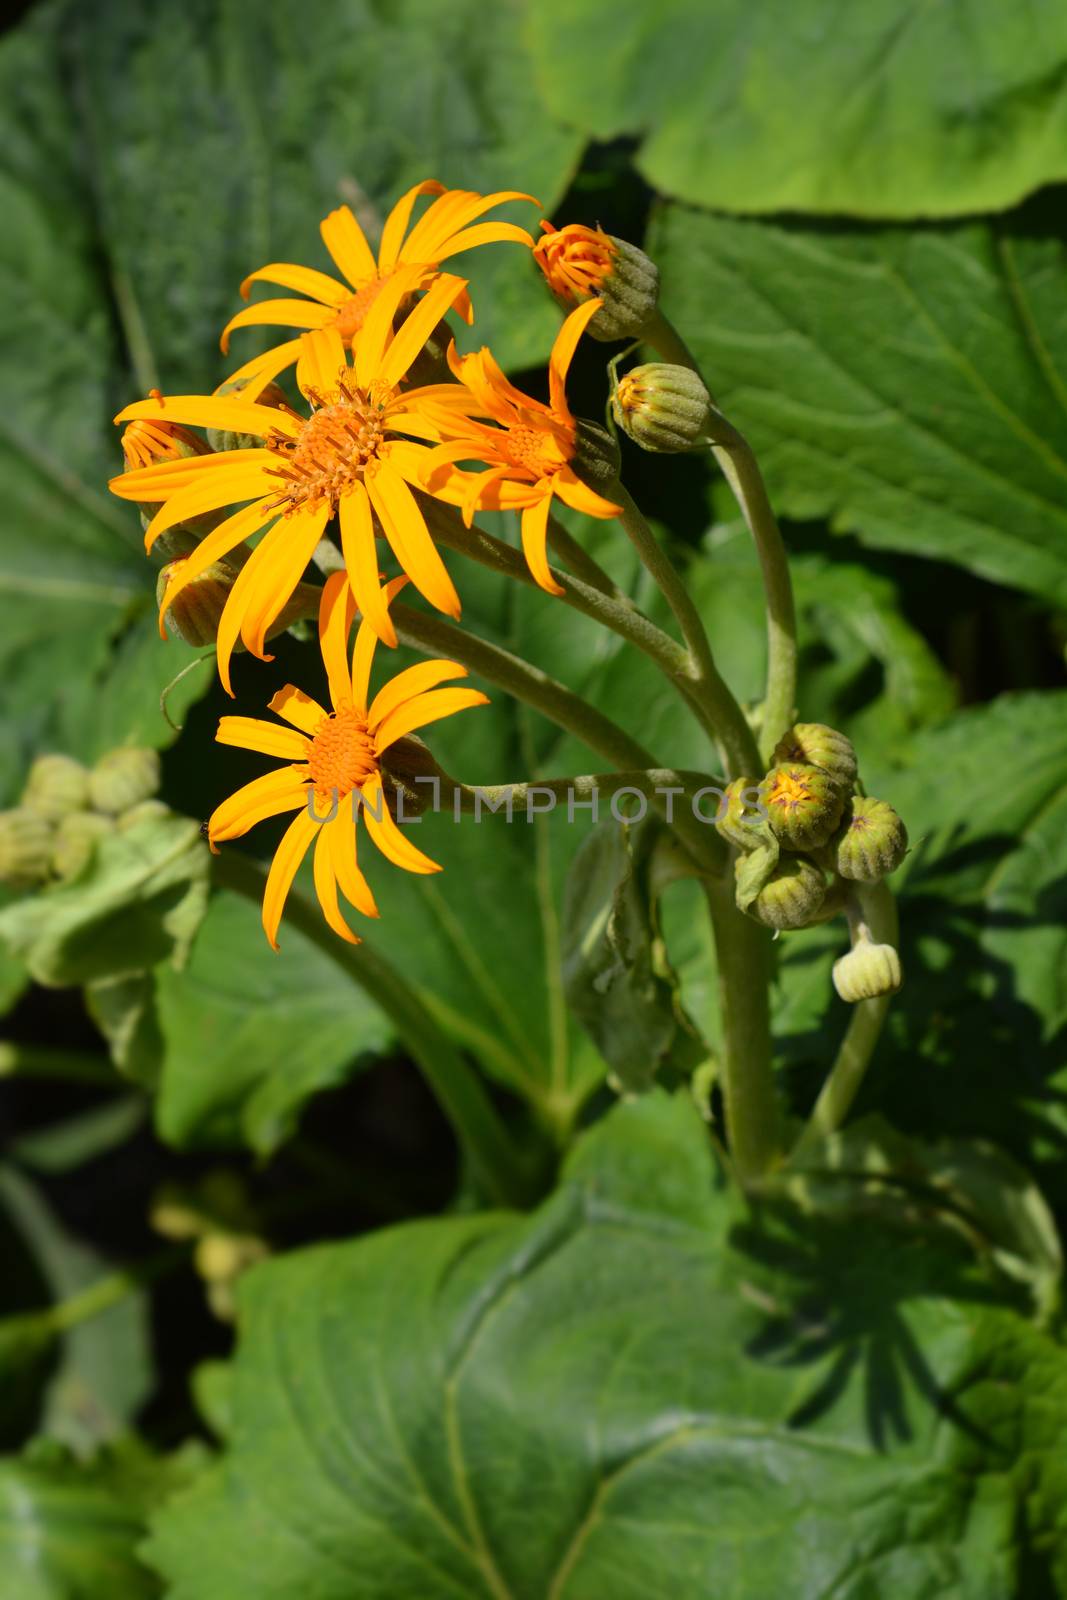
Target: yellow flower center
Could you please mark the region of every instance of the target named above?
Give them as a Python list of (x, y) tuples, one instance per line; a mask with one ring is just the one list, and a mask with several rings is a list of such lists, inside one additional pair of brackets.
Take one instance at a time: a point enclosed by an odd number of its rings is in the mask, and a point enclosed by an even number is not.
[(335, 508), (340, 497), (360, 479), (367, 464), (378, 455), (385, 436), (385, 413), (377, 398), (347, 387), (342, 379), (337, 395), (326, 402), (319, 395), (309, 395), (318, 406), (295, 439), (276, 434), (263, 442), (280, 457), (282, 463), (273, 473), (284, 481), (282, 499), (290, 510), (327, 501)]
[(362, 329), (365, 318), (388, 278), (373, 278), (356, 293), (339, 306), (336, 315), (336, 326), (342, 340), (349, 341)]
[(328, 799), (336, 789), (338, 799), (342, 799), (379, 769), (365, 719), (351, 706), (343, 706), (322, 722), (309, 744), (308, 764), (315, 795)]
[(506, 439), (501, 442), (501, 452), (511, 464), (538, 477), (551, 475), (565, 463), (571, 452), (566, 451), (553, 431), (526, 424), (516, 424), (508, 428)]
[(811, 801), (813, 797), (812, 790), (802, 775), (785, 768), (777, 774), (767, 797), (769, 804), (776, 806), (783, 810), (795, 810), (801, 805)]

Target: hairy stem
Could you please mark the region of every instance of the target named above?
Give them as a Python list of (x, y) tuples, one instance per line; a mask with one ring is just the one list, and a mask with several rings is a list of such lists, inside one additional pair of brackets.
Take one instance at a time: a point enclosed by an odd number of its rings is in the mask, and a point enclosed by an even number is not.
[[(856, 1003), (843, 1041), (808, 1122), (795, 1148), (794, 1155), (806, 1151), (842, 1125), (858, 1092), (884, 1023), (891, 997), (886, 996)], [(874, 942), (897, 946), (898, 923), (895, 899), (887, 883), (883, 881), (876, 884), (854, 886), (862, 921)]]
[[(526, 1204), (536, 1195), (540, 1164), (516, 1144), (492, 1104), (477, 1074), (429, 1013), (418, 994), (384, 958), (365, 942), (355, 946), (340, 941), (327, 927), (315, 906), (294, 889), (286, 901), (286, 917), (318, 948), (346, 972), (392, 1020), (399, 1037), (418, 1064), (454, 1130), (476, 1179), (497, 1203), (516, 1206)], [(232, 851), (216, 858), (217, 881), (256, 902), (261, 903), (266, 876), (254, 862)]]

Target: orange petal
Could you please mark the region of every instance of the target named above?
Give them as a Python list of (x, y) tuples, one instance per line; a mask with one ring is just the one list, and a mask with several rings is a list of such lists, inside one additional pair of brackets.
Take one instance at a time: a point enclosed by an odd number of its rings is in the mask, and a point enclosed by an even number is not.
[(348, 943), (357, 944), (361, 942), (358, 936), (349, 928), (340, 911), (331, 846), (331, 835), (340, 820), (340, 816), (320, 826), (315, 844), (313, 864), (315, 890), (325, 919), (330, 928)]
[(427, 529), (423, 515), (405, 481), (386, 457), (380, 459), (378, 472), (365, 476), (365, 483), (374, 508), (380, 519), (388, 541), (404, 571), (427, 600), (438, 609), (457, 619), (461, 613), (460, 603), (451, 579)]
[(550, 489), (540, 500), (522, 511), (521, 532), (523, 550), (528, 566), (538, 585), (548, 593), (561, 594), (565, 592), (551, 575), (546, 553), (547, 525), (552, 496)]
[(166, 636), (165, 615), (179, 594), (208, 567), (230, 552), (250, 534), (261, 527), (265, 518), (271, 515), (260, 501), (227, 518), (208, 534), (191, 554), (181, 560), (167, 586), (160, 605), (159, 614), (161, 636)]
[(158, 462), (146, 467), (129, 470), (108, 481), (111, 491), (121, 498), (148, 502), (165, 500), (178, 491), (204, 481), (211, 472), (230, 471), (251, 464), (268, 465), (277, 460), (269, 450), (233, 450)]
[(378, 579), (377, 546), (373, 526), (369, 499), (362, 485), (357, 485), (341, 498), (339, 505), (341, 545), (349, 578), (357, 606), (379, 639), (391, 647), (396, 647), (396, 635)]
[[(449, 191), (429, 208), (409, 237), (402, 253), (403, 260), (438, 263), (442, 258), (442, 252), (460, 230), (493, 207), (512, 201), (525, 201), (539, 204), (530, 196), (516, 191), (502, 191), (486, 195), (470, 191)], [(534, 242), (527, 233), (524, 238), (531, 248)]]
[(295, 729), (251, 717), (227, 715), (220, 718), (215, 742), (242, 748), (292, 762), (304, 762), (307, 758), (307, 738)]
[(320, 232), (324, 243), (336, 265), (356, 291), (377, 276), (377, 266), (367, 241), (352, 211), (346, 204), (329, 213), (320, 225)]
[(297, 870), (320, 825), (311, 820), (305, 808), (294, 818), (279, 844), (269, 871), (264, 893), (262, 916), (263, 927), (272, 948), (277, 949), (276, 935), (286, 899)]
[(220, 347), (223, 353), (228, 353), (231, 332), (237, 328), (259, 325), (268, 325), (307, 329), (318, 329), (335, 316), (332, 310), (315, 302), (292, 299), (262, 300), (235, 314), (225, 326), (220, 337)]
[(394, 206), (384, 226), (379, 250), (378, 267), (383, 276), (396, 265), (404, 235), (416, 199), (425, 194), (439, 195), (445, 193), (444, 186), (435, 180), (425, 180), (409, 189)]
[(361, 792), (363, 800), (362, 815), (369, 834), (378, 848), (388, 860), (410, 872), (426, 875), (443, 869), (410, 843), (389, 813), (384, 797), (380, 776), (376, 774), (362, 785)]
[(379, 368), (378, 379), (391, 388), (396, 387), (438, 323), (466, 287), (465, 280), (444, 273), (434, 283), (408, 316), (390, 343)]
[(305, 397), (328, 398), (337, 392), (339, 378), (347, 369), (347, 361), (343, 343), (336, 327), (328, 326), (301, 336), (301, 350), (296, 373), (297, 383)]
[(373, 382), (379, 377), (381, 364), (386, 350), (393, 337), (393, 324), (402, 300), (417, 289), (424, 275), (424, 269), (417, 267), (398, 267), (385, 281), (366, 314), (354, 348), (354, 359), (358, 385), (365, 390), (369, 390)]
[(571, 468), (564, 468), (555, 475), (553, 483), (554, 492), (568, 505), (574, 509), (605, 521), (620, 514), (623, 508), (597, 494), (579, 479)]
[(456, 254), (488, 243), (508, 241), (532, 247), (534, 243), (532, 236), (524, 229), (512, 224), (499, 222), (481, 224), (454, 234), (434, 255), (439, 264)]
[(240, 381), (244, 385), (241, 390), (241, 397), (249, 401), (255, 401), (265, 387), (287, 367), (295, 363), (300, 353), (300, 341), (298, 339), (285, 342), (254, 358), (230, 374), (220, 387)]
[(487, 696), (478, 690), (463, 688), (444, 688), (432, 690), (408, 700), (393, 711), (383, 720), (375, 735), (374, 744), (375, 753), (379, 755), (397, 740), (418, 729), (468, 708), (489, 703)]
[(269, 708), (307, 736), (313, 737), (321, 723), (327, 718), (327, 713), (319, 703), (295, 686), (287, 684), (274, 695), (269, 703)]
[(145, 548), (149, 551), (160, 533), (192, 517), (250, 500), (263, 501), (276, 490), (277, 481), (267, 477), (263, 466), (237, 471), (207, 474), (202, 482), (172, 495), (154, 514), (145, 531)]
[(355, 611), (355, 602), (345, 572), (333, 572), (327, 579), (321, 594), (318, 623), (320, 650), (327, 674), (332, 703), (335, 710), (351, 703), (351, 680), (347, 644)]
[(275, 432), (295, 435), (302, 426), (302, 421), (283, 411), (255, 404), (236, 396), (194, 396), (165, 396), (162, 401), (152, 400), (137, 402), (121, 410), (114, 419), (116, 423), (137, 419), (162, 420), (265, 437)]
[(599, 299), (591, 299), (576, 308), (565, 320), (555, 340), (549, 362), (550, 403), (553, 411), (568, 420), (572, 420), (565, 396), (565, 381), (575, 350), (589, 322), (604, 303)]
[[(370, 673), (379, 636), (369, 621), (365, 619), (358, 628), (352, 659), (352, 690), (354, 704), (359, 711), (366, 711)], [(386, 583), (383, 593), (386, 606), (390, 605), (393, 598), (408, 581), (406, 577), (397, 577)]]
[(351, 296), (349, 288), (327, 274), (295, 264), (285, 263), (272, 263), (246, 277), (240, 287), (241, 297), (248, 299), (252, 283), (259, 281), (267, 282), (295, 290), (327, 305), (336, 307)]
[(357, 864), (357, 828), (354, 807), (354, 796), (351, 792), (341, 800), (335, 824), (329, 830), (330, 847), (334, 871), (341, 891), (354, 907), (366, 916), (378, 918), (379, 911), (367, 881)]
[(329, 506), (308, 510), (297, 510), (281, 521), (280, 527), (285, 537), (266, 550), (267, 540), (262, 540), (243, 571), (247, 571), (256, 563), (246, 600), (241, 628), (241, 637), (249, 651), (262, 659), (266, 634), (289, 599), (301, 579), (329, 519)]
[(391, 712), (403, 702), (451, 678), (467, 677), (468, 669), (458, 662), (441, 659), (435, 659), (418, 663), (394, 676), (377, 694), (367, 714), (368, 726), (372, 730)]
[(216, 843), (242, 836), (260, 821), (306, 805), (306, 768), (290, 765), (266, 774), (243, 786), (216, 807), (208, 822), (208, 835), (212, 848)]

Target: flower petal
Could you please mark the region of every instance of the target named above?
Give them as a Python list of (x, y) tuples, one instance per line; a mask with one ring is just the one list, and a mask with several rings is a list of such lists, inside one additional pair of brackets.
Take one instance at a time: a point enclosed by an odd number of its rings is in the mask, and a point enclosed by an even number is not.
[(278, 950), (276, 935), (286, 899), (297, 870), (319, 827), (303, 809), (293, 820), (279, 844), (269, 871), (264, 893), (262, 913), (263, 928), (273, 949)]
[(379, 581), (377, 546), (373, 526), (370, 504), (364, 487), (360, 484), (341, 497), (339, 504), (341, 544), (349, 579), (358, 608), (377, 636), (390, 647), (396, 647), (396, 635)]
[[(352, 657), (352, 685), (353, 701), (357, 710), (366, 712), (369, 680), (375, 651), (379, 636), (368, 619), (359, 625)], [(407, 577), (397, 577), (386, 583), (383, 593), (387, 607), (408, 581)]]
[(320, 650), (327, 674), (332, 703), (335, 710), (351, 703), (351, 679), (347, 643), (356, 608), (351, 588), (344, 572), (334, 572), (329, 575), (321, 593), (318, 623)]
[(307, 760), (308, 743), (305, 735), (293, 728), (251, 717), (227, 715), (221, 716), (215, 738), (218, 744), (235, 746), (292, 762), (302, 762)]
[(345, 941), (355, 945), (361, 942), (358, 936), (349, 928), (340, 911), (331, 845), (331, 835), (339, 821), (339, 817), (320, 825), (313, 858), (314, 885), (323, 915), (329, 927)]
[(396, 387), (425, 344), (431, 332), (467, 286), (466, 280), (444, 273), (432, 285), (423, 298), (419, 300), (389, 344), (378, 371), (378, 380), (392, 388)]
[(318, 330), (302, 335), (300, 340), (301, 352), (297, 365), (296, 377), (298, 386), (306, 398), (329, 399), (337, 392), (339, 378), (347, 369), (347, 360), (343, 343), (336, 327), (326, 326)]
[(357, 823), (354, 808), (354, 794), (349, 792), (340, 803), (338, 815), (329, 832), (330, 847), (334, 871), (341, 891), (355, 908), (368, 917), (378, 918), (379, 911), (369, 884), (357, 865)]
[(581, 337), (592, 318), (604, 303), (598, 297), (585, 302), (574, 310), (565, 320), (555, 340), (549, 362), (550, 405), (553, 412), (569, 421), (573, 420), (566, 401), (565, 382), (568, 370)]
[(295, 686), (287, 684), (274, 695), (269, 703), (269, 709), (282, 717), (294, 727), (309, 737), (313, 737), (317, 730), (328, 714), (318, 702)]
[(260, 821), (306, 805), (307, 792), (306, 777), (307, 769), (289, 765), (256, 778), (236, 791), (216, 807), (208, 822), (208, 837), (211, 845), (242, 836)]
[[(279, 525), (285, 537), (274, 544), (258, 563), (251, 579), (240, 634), (249, 651), (262, 659), (266, 634), (300, 581), (329, 519), (330, 508), (324, 505), (311, 510), (299, 509), (283, 519)], [(264, 539), (253, 554), (244, 571), (251, 567), (267, 543)]]
[(442, 195), (445, 191), (444, 186), (436, 180), (425, 180), (409, 189), (393, 207), (384, 225), (379, 249), (378, 268), (383, 276), (396, 265), (405, 233), (416, 199), (425, 194)]
[(287, 367), (295, 363), (300, 353), (300, 341), (297, 339), (285, 342), (252, 359), (230, 375), (219, 388), (224, 388), (237, 382), (242, 382), (241, 397), (249, 401), (256, 400), (264, 388)]
[(488, 697), (480, 691), (467, 688), (445, 688), (431, 690), (405, 702), (390, 713), (381, 723), (374, 738), (375, 753), (380, 755), (392, 744), (409, 733), (468, 708), (489, 703)]
[(540, 500), (523, 511), (521, 522), (521, 534), (523, 550), (528, 566), (538, 585), (548, 593), (561, 594), (565, 592), (551, 575), (546, 553), (547, 525), (552, 496), (550, 488)]
[[(516, 191), (502, 191), (486, 195), (471, 191), (449, 191), (429, 208), (412, 231), (400, 255), (403, 260), (437, 264), (443, 257), (442, 252), (452, 242), (459, 231), (489, 210), (511, 201), (524, 201), (539, 205), (531, 196)], [(532, 248), (534, 240), (522, 230), (515, 231), (523, 235), (522, 240)]]
[(459, 599), (442, 559), (427, 529), (423, 515), (404, 479), (390, 464), (388, 456), (380, 459), (378, 472), (365, 476), (365, 484), (388, 541), (404, 571), (424, 597), (439, 610), (458, 618), (461, 612)]
[(196, 549), (178, 563), (164, 593), (159, 610), (160, 637), (167, 637), (165, 616), (179, 594), (211, 565), (229, 553), (251, 533), (257, 531), (272, 513), (260, 501), (237, 512), (221, 523), (204, 538)]
[(279, 409), (254, 404), (238, 396), (193, 396), (171, 396), (133, 403), (118, 413), (114, 419), (116, 423), (137, 419), (162, 420), (265, 437), (277, 431), (295, 436), (303, 425), (301, 419)]
[(224, 354), (228, 352), (231, 332), (237, 328), (260, 325), (268, 325), (306, 329), (317, 329), (333, 318), (335, 314), (331, 308), (312, 301), (293, 299), (267, 299), (248, 306), (234, 315), (225, 326), (220, 337), (220, 348)]
[(498, 222), (481, 224), (475, 227), (468, 228), (453, 235), (435, 253), (435, 260), (439, 264), (456, 254), (488, 243), (508, 241), (532, 247), (534, 243), (532, 236), (523, 228), (509, 223)]
[(410, 872), (425, 875), (442, 870), (439, 865), (421, 852), (407, 839), (390, 814), (386, 805), (380, 775), (375, 774), (362, 785), (361, 792), (363, 801), (362, 815), (369, 834), (378, 848), (388, 860)]
[[(265, 467), (257, 466), (227, 473), (206, 474), (202, 482), (173, 494), (155, 513), (145, 529), (145, 549), (150, 551), (159, 534), (189, 518), (250, 500), (263, 501), (277, 489), (277, 480), (267, 477)], [(269, 508), (264, 507), (264, 515), (269, 515)]]
[(554, 492), (568, 505), (574, 509), (605, 521), (620, 514), (624, 508), (603, 498), (581, 481), (571, 468), (565, 468), (556, 474), (554, 481)]
[(371, 731), (391, 712), (402, 703), (451, 678), (466, 677), (469, 669), (456, 661), (434, 659), (415, 664), (394, 676), (377, 694), (367, 713), (368, 726)]
[(377, 276), (377, 265), (363, 232), (350, 208), (345, 204), (330, 213), (320, 225), (320, 232), (324, 243), (336, 265), (356, 291)]
[(271, 465), (276, 459), (271, 451), (257, 450), (233, 450), (160, 461), (149, 466), (132, 469), (109, 480), (109, 488), (120, 498), (150, 503), (162, 502), (178, 491), (204, 481), (211, 472), (229, 471), (252, 464)]
[(350, 289), (327, 274), (295, 264), (287, 263), (271, 263), (247, 276), (239, 287), (242, 298), (248, 299), (252, 283), (263, 281), (292, 289), (324, 304), (336, 307), (350, 297)]

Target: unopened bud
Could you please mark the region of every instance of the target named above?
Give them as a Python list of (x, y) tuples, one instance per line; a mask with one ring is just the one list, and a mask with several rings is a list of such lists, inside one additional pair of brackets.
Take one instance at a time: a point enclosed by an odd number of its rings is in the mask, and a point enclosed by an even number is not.
[(772, 767), (760, 785), (760, 797), (775, 835), (784, 848), (799, 851), (815, 849), (826, 842), (838, 827), (844, 803), (844, 796), (833, 780), (819, 768), (801, 763), (787, 763)]
[(899, 956), (893, 945), (873, 943), (868, 937), (861, 937), (852, 950), (835, 962), (832, 971), (833, 982), (839, 996), (845, 1001), (851, 1003), (888, 996), (898, 991), (902, 984), (902, 972)]
[(650, 258), (640, 249), (599, 229), (571, 223), (558, 231), (547, 221), (541, 222), (545, 235), (534, 247), (533, 254), (556, 300), (568, 310), (589, 299), (600, 298), (604, 303), (590, 323), (587, 331), (601, 342), (640, 337), (657, 310), (660, 272)]
[(128, 424), (121, 437), (121, 446), (127, 470), (140, 470), (164, 461), (182, 459), (212, 452), (206, 441), (183, 426), (163, 420), (144, 420), (138, 419)]
[(54, 829), (52, 822), (36, 810), (19, 807), (0, 812), (0, 882), (16, 890), (32, 888), (46, 881), (50, 867)]
[(662, 453), (684, 452), (707, 442), (711, 403), (707, 390), (697, 375), (688, 368), (664, 363), (650, 363), (631, 369), (618, 383), (611, 398), (612, 410), (617, 423), (630, 438), (645, 450)]
[(113, 831), (114, 825), (112, 819), (93, 812), (84, 811), (69, 814), (58, 823), (54, 836), (51, 860), (52, 871), (64, 882), (77, 877), (90, 862), (100, 838)]
[(134, 747), (124, 747), (106, 753), (95, 765), (90, 775), (90, 797), (93, 808), (110, 816), (115, 816), (153, 795), (158, 788), (160, 779), (160, 759), (156, 750)]
[(30, 768), (20, 804), (47, 818), (54, 820), (85, 807), (89, 799), (89, 772), (81, 763), (68, 756), (60, 754), (46, 754), (36, 758)]
[[(215, 644), (223, 611), (248, 552), (240, 547), (229, 553), (227, 560), (213, 563), (189, 583), (178, 590), (184, 560), (171, 561), (161, 569), (157, 579), (156, 596), (163, 622), (170, 634), (197, 649)], [(314, 585), (300, 583), (266, 633), (265, 638), (274, 638), (301, 619), (317, 616), (322, 591)], [(243, 643), (236, 642), (235, 651), (244, 650)]]
[(135, 828), (143, 822), (162, 819), (171, 815), (171, 808), (163, 801), (156, 798), (148, 798), (137, 803), (121, 813), (115, 820), (115, 826), (118, 832), (125, 832)]
[(852, 798), (840, 831), (830, 843), (834, 868), (843, 878), (869, 883), (878, 882), (897, 868), (907, 852), (908, 838), (905, 825), (892, 806), (876, 798), (856, 795)]
[(829, 775), (846, 794), (851, 790), (857, 776), (857, 761), (853, 745), (845, 736), (827, 725), (800, 723), (787, 730), (774, 749), (772, 760), (774, 765), (802, 763), (817, 767)]
[[(815, 918), (822, 904), (826, 888), (824, 873), (805, 856), (790, 856), (781, 859), (767, 882), (747, 907), (748, 914), (767, 927), (777, 930), (792, 930), (804, 927)], [(735, 869), (743, 864), (744, 858), (740, 856), (735, 864)]]
[[(211, 449), (218, 452), (256, 448), (262, 446), (262, 439), (257, 435), (208, 428), (207, 437)], [(277, 408), (288, 404), (285, 394), (277, 384), (271, 382), (264, 386), (256, 396), (255, 403), (262, 406)], [(218, 397), (241, 393), (254, 379), (249, 376), (224, 382), (215, 392)]]
[(742, 776), (730, 783), (725, 790), (715, 824), (721, 836), (743, 851), (753, 850), (762, 843), (760, 826), (766, 819), (759, 806), (760, 792), (759, 780)]

